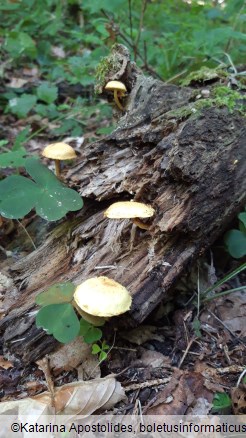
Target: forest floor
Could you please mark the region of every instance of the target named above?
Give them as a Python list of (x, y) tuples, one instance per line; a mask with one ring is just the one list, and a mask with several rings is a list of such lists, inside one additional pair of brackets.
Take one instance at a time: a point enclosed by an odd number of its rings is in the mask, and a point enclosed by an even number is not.
[[(21, 361), (2, 350), (0, 358), (0, 383), (2, 403), (26, 399), (31, 405), (33, 397), (54, 387), (58, 388), (78, 382), (83, 390), (83, 382), (91, 382), (91, 412), (97, 412), (119, 414), (137, 414), (180, 415), (188, 413), (199, 415), (218, 412), (225, 414), (246, 414), (245, 394), (246, 386), (245, 374), (246, 358), (246, 291), (239, 291), (213, 299), (213, 291), (208, 300), (200, 301), (200, 291), (224, 277), (242, 263), (232, 258), (225, 250), (222, 235), (220, 240), (216, 241), (209, 251), (189, 267), (185, 276), (181, 278), (168, 302), (161, 303), (142, 324), (135, 328), (105, 336), (105, 340), (110, 348), (107, 353), (107, 359), (100, 363), (97, 356), (91, 354), (90, 346), (83, 343), (82, 338), (77, 339), (70, 344), (62, 346), (42, 360), (24, 366)], [(7, 276), (11, 282), (11, 265), (34, 250), (32, 241), (37, 243), (46, 237), (40, 235), (40, 230), (31, 227), (35, 216), (33, 212), (20, 221), (11, 221), (3, 219), (0, 225), (0, 266), (2, 278)], [(38, 135), (33, 136), (25, 145), (29, 153), (39, 154), (46, 145), (55, 141), (52, 132), (55, 123), (45, 118), (30, 115), (23, 119), (17, 120), (13, 114), (3, 114), (0, 118), (1, 129), (4, 137), (11, 145), (19, 133), (28, 125), (32, 133), (41, 130)], [(98, 132), (99, 128), (108, 128), (112, 121), (102, 116), (95, 109), (87, 120), (86, 134), (71, 140), (79, 157), (83, 144), (102, 137)], [(216, 288), (217, 293), (245, 285), (245, 271)], [(35, 79), (35, 72), (19, 71), (16, 76), (30, 82)], [(104, 390), (99, 386), (103, 378), (108, 382), (108, 398), (112, 403), (105, 405)], [(117, 392), (115, 382), (112, 387), (112, 375), (121, 385), (121, 390)], [(4, 279), (0, 284), (1, 299), (5, 296)], [(1, 171), (2, 177), (10, 174), (12, 170), (8, 168)], [(7, 314), (8, 308), (1, 312), (1, 317)], [(80, 413), (87, 413), (86, 406)], [(97, 391), (95, 388), (93, 382), (97, 382)], [(117, 396), (111, 399), (116, 391)], [(11, 85), (18, 87), (16, 82)]]

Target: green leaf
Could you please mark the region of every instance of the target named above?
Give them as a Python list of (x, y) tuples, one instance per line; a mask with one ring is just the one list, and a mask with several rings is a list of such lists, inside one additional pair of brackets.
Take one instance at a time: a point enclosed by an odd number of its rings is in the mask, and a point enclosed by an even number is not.
[(80, 323), (80, 330), (79, 335), (83, 336), (85, 342), (89, 344), (97, 341), (101, 339), (102, 335), (102, 331), (99, 329), (95, 327), (90, 323), (81, 318)]
[(227, 249), (231, 256), (238, 259), (246, 255), (246, 234), (238, 230), (230, 230), (225, 234), (224, 239)]
[(92, 353), (93, 355), (97, 354), (101, 352), (101, 347), (97, 344), (93, 344), (92, 347)]
[(246, 269), (246, 263), (243, 263), (243, 264), (225, 276), (213, 285), (208, 288), (203, 292), (202, 293), (203, 298), (207, 295), (212, 291), (215, 290), (223, 284), (227, 282), (237, 275), (242, 272)]
[(10, 32), (6, 40), (4, 49), (11, 54), (10, 55), (14, 58), (18, 58), (24, 54), (25, 55), (30, 57), (34, 59), (36, 57), (37, 53), (35, 41), (30, 37), (28, 33), (15, 31), (11, 31), (13, 32)]
[(74, 292), (76, 287), (73, 283), (72, 283), (66, 282), (68, 283), (58, 283), (53, 285), (47, 290), (37, 295), (36, 299), (35, 300), (36, 304), (37, 304), (43, 307), (48, 305), (62, 303), (68, 303), (72, 301)]
[(192, 324), (195, 334), (199, 339), (202, 335), (200, 329), (201, 328), (201, 324), (198, 318), (196, 317), (195, 317)]
[(9, 167), (23, 167), (25, 164), (26, 150), (23, 148), (20, 149), (16, 151), (11, 151), (0, 154), (0, 167), (4, 168)]
[(25, 118), (27, 115), (29, 113), (36, 103), (38, 97), (28, 94), (23, 93), (21, 97), (16, 97), (10, 100), (9, 103), (8, 108), (11, 113), (16, 115), (19, 118)]
[(37, 89), (37, 94), (38, 98), (48, 104), (50, 104), (54, 102), (57, 99), (58, 95), (58, 88), (55, 86), (47, 82), (43, 82)]
[(36, 325), (39, 329), (41, 327), (46, 330), (48, 334), (52, 334), (59, 342), (66, 343), (71, 342), (74, 338), (78, 336), (80, 328), (80, 324), (72, 305), (69, 303), (62, 303), (58, 304), (52, 304), (41, 308), (38, 313), (36, 317)]
[(84, 335), (83, 337), (85, 342), (89, 344), (90, 344), (99, 340), (102, 338), (102, 331), (100, 329), (93, 326), (92, 325)]
[(99, 355), (99, 361), (101, 362), (107, 359), (107, 353), (105, 351), (101, 351)]
[(107, 344), (105, 340), (102, 342), (102, 350), (109, 350), (110, 348), (108, 344)]
[(215, 393), (213, 400), (213, 403), (212, 412), (216, 411), (217, 412), (222, 413), (225, 411), (226, 411), (230, 410), (231, 406), (231, 399), (228, 394), (224, 393)]
[(13, 175), (6, 178), (2, 181), (0, 181), (0, 215), (7, 218), (13, 219), (17, 219), (21, 218), (27, 214), (32, 210), (34, 201), (37, 199), (39, 192), (37, 185), (32, 181), (22, 176)]
[(10, 142), (7, 140), (0, 140), (0, 148), (4, 146)]
[(80, 336), (84, 336), (89, 330), (92, 326), (93, 327), (91, 323), (88, 322), (82, 318), (80, 320), (80, 330), (79, 334)]
[(46, 220), (53, 221), (61, 219), (69, 211), (76, 211), (83, 207), (83, 201), (80, 195), (75, 191), (64, 186), (49, 169), (42, 165), (40, 161), (33, 157), (25, 159), (25, 166), (27, 171), (36, 182), (22, 176), (9, 176), (0, 182), (0, 214), (5, 217), (13, 219), (18, 219), (23, 217), (34, 207), (38, 215)]
[(246, 212), (243, 212), (238, 215), (239, 220), (243, 223), (243, 224), (246, 229)]
[(12, 149), (13, 152), (18, 150), (23, 149), (23, 143), (27, 141), (29, 135), (30, 127), (31, 126), (27, 126), (27, 127), (20, 131), (18, 135), (16, 136)]

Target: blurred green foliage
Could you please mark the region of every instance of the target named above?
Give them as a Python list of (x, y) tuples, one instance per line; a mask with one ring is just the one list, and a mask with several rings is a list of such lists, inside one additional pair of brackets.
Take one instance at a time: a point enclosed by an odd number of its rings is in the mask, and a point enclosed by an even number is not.
[[(205, 0), (204, 5), (197, 1), (187, 2), (180, 0), (153, 1), (141, 0), (100, 0), (44, 0), (40, 2), (33, 0), (12, 1), (8, 0), (0, 5), (1, 19), (1, 36), (3, 40), (2, 53), (6, 59), (11, 56), (11, 62), (19, 64), (24, 61), (37, 63), (42, 70), (45, 78), (50, 81), (65, 79), (72, 83), (87, 85), (94, 82), (94, 70), (101, 56), (105, 55), (112, 44), (118, 42), (128, 45), (141, 67), (151, 66), (164, 80), (179, 73), (182, 68), (188, 69), (203, 65), (206, 62), (216, 66), (217, 59), (223, 59), (223, 52), (229, 52), (235, 64), (239, 63), (243, 53), (246, 37), (243, 33), (246, 17), (243, 13), (244, 0), (230, 0), (223, 2)], [(66, 56), (58, 58), (55, 54), (54, 47), (63, 48)]]
[[(18, 118), (25, 118), (31, 112), (55, 121), (61, 114), (69, 116), (69, 108), (59, 107), (58, 103), (59, 85), (64, 82), (73, 85), (79, 85), (86, 88), (95, 83), (95, 69), (102, 57), (108, 54), (111, 46), (116, 42), (125, 44), (130, 50), (133, 58), (144, 71), (166, 80), (182, 77), (190, 72), (205, 66), (214, 68), (219, 65), (228, 66), (227, 52), (235, 65), (240, 64), (245, 46), (246, 36), (243, 32), (246, 19), (246, 15), (243, 11), (244, 0), (228, 0), (223, 2), (212, 0), (199, 1), (169, 0), (162, 1), (154, 0), (100, 0), (44, 0), (40, 2), (33, 0), (7, 0), (0, 5), (0, 29), (2, 66), (0, 72), (0, 80), (4, 78), (6, 87), (12, 70), (27, 67), (37, 66), (40, 85), (35, 91), (26, 92), (25, 87), (7, 89), (1, 98), (0, 105), (5, 112), (10, 112)], [(69, 119), (53, 134), (60, 135), (65, 134), (81, 135), (84, 129), (83, 123)], [(91, 88), (89, 92), (89, 101), (78, 96), (68, 99), (68, 105), (74, 109), (90, 105), (97, 105)]]

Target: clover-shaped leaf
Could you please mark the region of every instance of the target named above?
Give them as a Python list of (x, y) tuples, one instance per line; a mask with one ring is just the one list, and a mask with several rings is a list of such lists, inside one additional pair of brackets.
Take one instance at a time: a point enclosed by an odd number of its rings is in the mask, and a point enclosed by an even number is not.
[(9, 176), (4, 180), (0, 182), (0, 214), (5, 217), (13, 219), (19, 219), (26, 215), (34, 207), (38, 215), (47, 220), (52, 221), (59, 220), (69, 211), (76, 211), (83, 207), (83, 201), (80, 195), (75, 191), (64, 186), (49, 169), (40, 163), (40, 161), (34, 158), (27, 158), (25, 161), (25, 168), (34, 181), (18, 175)]
[(36, 200), (38, 196), (38, 188), (34, 182), (22, 176), (12, 175), (0, 182), (0, 215), (8, 218), (15, 219), (21, 218), (30, 212), (34, 205), (34, 200)]
[(38, 313), (36, 317), (36, 325), (39, 329), (41, 327), (46, 330), (48, 334), (52, 334), (58, 341), (62, 343), (66, 343), (70, 342), (79, 334), (80, 328), (80, 324), (77, 316), (74, 310), (72, 305), (69, 303), (61, 303), (57, 304), (52, 304), (41, 308)]
[(83, 336), (85, 342), (89, 344), (93, 343), (101, 339), (102, 337), (102, 331), (83, 319), (81, 317), (80, 324), (80, 329), (79, 333), (82, 337)]
[(0, 167), (4, 168), (8, 167), (12, 168), (13, 167), (23, 167), (25, 164), (25, 157), (27, 153), (25, 149), (23, 148), (18, 149), (20, 150), (5, 152), (0, 154)]
[(53, 304), (64, 303), (68, 303), (72, 301), (74, 292), (76, 287), (73, 283), (59, 283), (52, 285), (50, 288), (43, 292), (37, 295), (36, 300), (35, 299), (36, 303), (37, 304), (43, 307), (43, 306), (47, 306)]
[(242, 257), (246, 255), (246, 235), (244, 232), (237, 230), (234, 229), (230, 230), (225, 234), (224, 239), (227, 249), (231, 256), (237, 259)]

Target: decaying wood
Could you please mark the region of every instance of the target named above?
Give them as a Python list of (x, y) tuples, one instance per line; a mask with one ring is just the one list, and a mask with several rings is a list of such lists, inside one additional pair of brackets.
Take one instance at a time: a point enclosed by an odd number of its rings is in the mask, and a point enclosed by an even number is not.
[[(128, 288), (133, 297), (133, 306), (128, 317), (120, 318), (117, 322), (139, 323), (166, 297), (179, 277), (194, 260), (205, 251), (222, 232), (244, 203), (245, 189), (245, 125), (243, 117), (237, 112), (230, 114), (227, 108), (210, 107), (199, 111), (190, 109), (196, 98), (194, 89), (167, 85), (157, 80), (143, 76), (130, 60), (125, 49), (119, 48), (118, 71), (112, 70), (105, 79), (122, 79), (127, 86), (129, 93), (125, 102), (126, 112), (116, 114), (119, 118), (117, 128), (105, 139), (83, 147), (79, 163), (69, 170), (66, 177), (79, 191), (84, 198), (85, 206), (79, 213), (71, 215), (51, 232), (44, 243), (29, 255), (12, 266), (11, 273), (16, 285), (20, 288), (19, 297), (0, 324), (4, 337), (5, 351), (21, 357), (24, 362), (37, 359), (54, 348), (54, 340), (35, 327), (34, 318), (34, 299), (37, 294), (54, 283), (69, 280), (77, 284), (91, 276), (106, 275), (118, 281)], [(157, 211), (148, 231), (139, 229), (128, 220), (120, 221), (106, 219), (103, 215), (105, 208), (113, 201), (131, 199), (144, 202), (152, 205)]]

